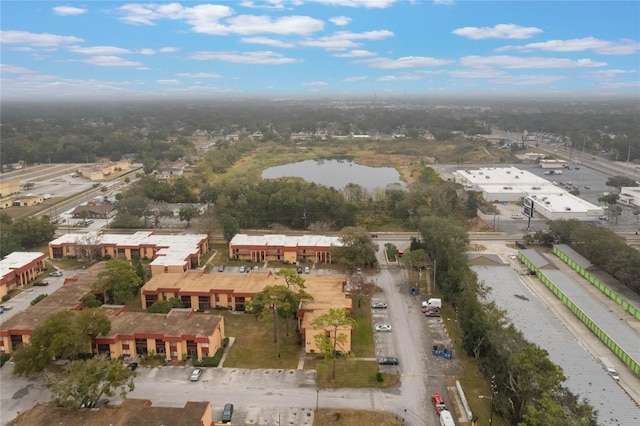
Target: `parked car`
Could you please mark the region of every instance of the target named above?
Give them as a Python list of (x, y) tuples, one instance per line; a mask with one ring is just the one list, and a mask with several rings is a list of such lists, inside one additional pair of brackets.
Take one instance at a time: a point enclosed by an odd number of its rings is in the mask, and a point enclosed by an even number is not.
[(0, 314), (3, 314), (5, 310), (4, 308), (0, 306)]
[(512, 217), (512, 219), (522, 219), (524, 216), (521, 214), (514, 214), (510, 217)]
[(399, 365), (399, 363), (398, 358), (394, 357), (382, 357), (378, 359), (378, 364), (381, 365)]
[(13, 305), (9, 304), (2, 304), (4, 305), (0, 305), (0, 307), (4, 310), (11, 310), (13, 307)]
[(127, 367), (131, 370), (134, 371), (138, 368), (138, 363), (136, 362), (130, 362)]
[(63, 276), (63, 272), (59, 270), (54, 270), (48, 275), (55, 277), (61, 277)]
[(302, 274), (303, 272), (303, 268), (301, 267), (297, 267), (297, 272), (298, 274)]
[(603, 216), (599, 216), (599, 219), (604, 221), (608, 221), (609, 219), (610, 218), (606, 215), (601, 215)]
[(517, 258), (517, 256), (513, 253), (509, 253), (508, 252), (507, 257), (512, 260), (516, 260)]
[(244, 273), (245, 271), (245, 266), (241, 266), (239, 270), (240, 273)]
[(226, 403), (224, 407), (222, 412), (221, 421), (223, 423), (227, 423), (231, 422), (234, 409), (234, 405), (230, 403)]
[(32, 285), (35, 286), (48, 286), (49, 284), (49, 282), (47, 281), (39, 281), (41, 282), (36, 282)]
[(310, 274), (310, 269), (308, 266), (304, 268), (304, 273), (306, 274)]
[(202, 374), (202, 368), (195, 368), (192, 372), (190, 377), (190, 381), (198, 381), (200, 378)]
[(371, 238), (377, 238), (378, 236), (378, 234), (374, 232), (375, 233), (371, 233)]
[(371, 307), (374, 309), (386, 309), (387, 307), (387, 303), (379, 301), (374, 301), (376, 302), (372, 302)]
[(375, 326), (375, 331), (378, 332), (391, 332), (392, 328), (391, 325), (387, 324), (379, 324)]
[(224, 265), (220, 265), (217, 270), (219, 271), (217, 272), (223, 272), (225, 268), (225, 266)]
[(587, 189), (591, 189), (591, 187), (587, 185), (585, 185), (584, 188)]

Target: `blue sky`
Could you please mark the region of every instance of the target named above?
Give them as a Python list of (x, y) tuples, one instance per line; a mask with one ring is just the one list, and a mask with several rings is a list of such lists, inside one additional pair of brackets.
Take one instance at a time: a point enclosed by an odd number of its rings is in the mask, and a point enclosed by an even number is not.
[(454, 94), (537, 96), (546, 95), (640, 95), (640, 1), (532, 1), (306, 0), (184, 1), (180, 2), (26, 1), (1, 1), (1, 99), (37, 99), (106, 98), (211, 96), (216, 97), (251, 96), (347, 97), (352, 96), (439, 96)]

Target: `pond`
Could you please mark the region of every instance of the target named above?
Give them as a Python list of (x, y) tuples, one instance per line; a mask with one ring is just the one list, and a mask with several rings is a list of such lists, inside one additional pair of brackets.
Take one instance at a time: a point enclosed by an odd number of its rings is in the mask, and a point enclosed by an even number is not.
[(390, 187), (402, 189), (406, 189), (405, 183), (401, 181), (400, 175), (396, 169), (389, 167), (373, 167), (363, 166), (347, 160), (307, 160), (274, 167), (265, 170), (262, 174), (262, 179), (272, 179), (284, 177), (299, 177), (311, 182), (340, 190), (350, 183), (357, 184), (370, 191)]

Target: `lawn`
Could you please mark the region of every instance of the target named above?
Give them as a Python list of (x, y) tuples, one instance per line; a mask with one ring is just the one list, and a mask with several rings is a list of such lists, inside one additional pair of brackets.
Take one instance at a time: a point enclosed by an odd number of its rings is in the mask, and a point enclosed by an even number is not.
[(230, 350), (224, 363), (224, 367), (245, 368), (259, 368), (292, 369), (297, 368), (300, 352), (299, 336), (295, 328), (295, 321), (290, 319), (289, 336), (286, 335), (286, 322), (280, 318), (280, 343), (278, 352), (278, 345), (274, 342), (273, 317), (261, 319), (256, 315), (226, 311), (211, 311), (217, 315), (223, 315), (225, 319), (225, 331), (227, 336), (236, 338)]
[(335, 380), (333, 374), (333, 362), (320, 358), (313, 360), (306, 360), (305, 365), (305, 369), (314, 369), (318, 372), (316, 382), (318, 387), (323, 388), (360, 388), (362, 387), (385, 388), (394, 386), (400, 383), (400, 376), (397, 375), (381, 374), (382, 381), (377, 381), (378, 366), (376, 361), (370, 361), (356, 360), (352, 358), (342, 358), (336, 359), (335, 366)]
[(365, 357), (370, 358), (375, 356), (374, 338), (372, 330), (372, 321), (370, 303), (370, 299), (362, 299), (361, 301), (357, 298), (353, 298), (353, 309), (352, 316), (357, 322), (357, 326), (354, 332), (352, 340), (352, 353), (357, 357)]
[[(473, 414), (478, 416), (482, 423), (487, 423), (491, 415), (491, 399), (487, 398), (479, 398), (480, 395), (487, 396), (491, 395), (491, 386), (480, 370), (475, 360), (466, 353), (462, 345), (462, 336), (457, 321), (447, 321), (443, 321), (447, 329), (448, 334), (454, 344), (454, 350), (458, 360), (463, 366), (464, 376), (459, 378), (467, 400)], [(495, 412), (493, 414), (492, 424), (498, 426), (506, 426), (510, 424)], [(447, 306), (443, 306), (442, 315), (443, 319), (456, 317), (455, 315)], [(455, 378), (451, 378), (447, 386), (455, 386)]]
[(315, 412), (313, 426), (332, 426), (336, 425), (345, 426), (368, 426), (372, 425), (381, 426), (398, 426), (403, 423), (390, 413), (376, 411), (344, 410), (336, 410), (320, 409)]

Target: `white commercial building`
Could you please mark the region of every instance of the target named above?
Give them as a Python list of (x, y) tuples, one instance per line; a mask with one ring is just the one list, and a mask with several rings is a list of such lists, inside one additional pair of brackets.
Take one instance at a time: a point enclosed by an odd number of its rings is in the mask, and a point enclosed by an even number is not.
[(484, 200), (492, 202), (518, 202), (529, 196), (533, 201), (535, 212), (551, 220), (564, 219), (591, 220), (597, 220), (599, 216), (604, 214), (603, 209), (569, 193), (565, 190), (555, 185), (543, 178), (512, 166), (501, 168), (482, 168), (474, 170), (458, 170), (453, 173), (455, 182), (462, 184), (467, 189), (482, 192)]

